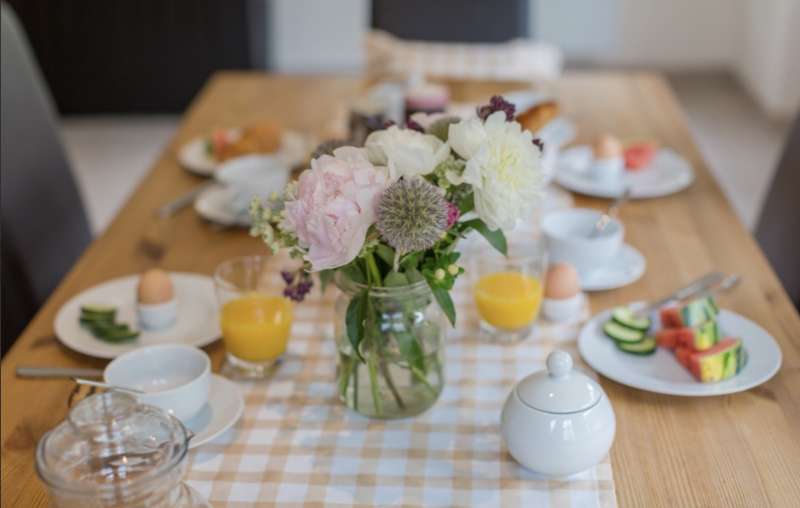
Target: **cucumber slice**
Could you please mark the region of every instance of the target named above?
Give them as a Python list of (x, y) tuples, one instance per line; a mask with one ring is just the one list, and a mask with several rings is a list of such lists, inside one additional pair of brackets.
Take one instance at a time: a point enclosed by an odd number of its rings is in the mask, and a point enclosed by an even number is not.
[(139, 336), (139, 332), (128, 328), (127, 325), (123, 325), (124, 329), (119, 328), (106, 331), (100, 334), (96, 334), (96, 338), (109, 342), (121, 342), (134, 339)]
[(622, 307), (616, 307), (612, 312), (612, 320), (625, 327), (645, 332), (651, 327), (651, 320), (647, 317), (642, 317), (638, 316), (628, 307), (620, 306)]
[(81, 313), (100, 314), (112, 314), (116, 312), (116, 307), (108, 305), (91, 304), (81, 305)]
[(627, 353), (638, 355), (649, 355), (654, 353), (657, 347), (657, 340), (653, 337), (647, 337), (638, 342), (632, 343), (616, 341), (616, 344), (619, 349)]
[(631, 343), (635, 343), (640, 341), (645, 337), (645, 332), (638, 330), (633, 330), (614, 321), (608, 321), (603, 326), (603, 332), (610, 338), (618, 342)]

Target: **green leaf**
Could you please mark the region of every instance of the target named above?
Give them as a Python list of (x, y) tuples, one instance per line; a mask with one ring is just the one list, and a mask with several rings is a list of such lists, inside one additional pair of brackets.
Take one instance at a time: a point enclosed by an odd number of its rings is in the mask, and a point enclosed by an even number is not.
[(390, 247), (382, 243), (378, 243), (375, 248), (375, 252), (379, 258), (383, 261), (390, 267), (392, 267), (394, 262), (395, 251)]
[(507, 256), (507, 244), (505, 236), (501, 229), (491, 230), (488, 227), (481, 219), (473, 219), (464, 223), (465, 226), (468, 226), (480, 233), (497, 251)]
[(404, 256), (400, 263), (402, 267), (408, 270), (415, 269), (418, 265), (421, 254), (420, 252), (415, 252)]
[(410, 283), (415, 283), (424, 280), (425, 278), (419, 270), (415, 268), (411, 268), (406, 270), (406, 277)]
[(353, 296), (348, 305), (346, 312), (346, 327), (348, 338), (355, 354), (363, 363), (364, 360), (360, 352), (360, 344), (364, 336), (364, 325), (368, 295), (368, 291), (365, 289)]
[(321, 293), (325, 293), (325, 290), (332, 280), (335, 274), (335, 270), (329, 269), (320, 271), (318, 275), (319, 277)]
[(448, 290), (433, 286), (430, 280), (427, 281), (435, 298), (440, 307), (447, 317), (453, 327), (455, 326), (456, 316), (456, 311), (452, 299)]
[(388, 287), (396, 287), (405, 286), (409, 284), (408, 278), (404, 274), (397, 272), (392, 272), (388, 273), (384, 280), (384, 285)]
[(354, 260), (354, 261), (347, 265), (341, 268), (342, 272), (350, 279), (355, 282), (362, 284), (366, 284), (366, 278), (362, 270), (358, 265), (358, 260)]
[(423, 351), (417, 339), (412, 333), (406, 332), (394, 333), (401, 354), (410, 365), (420, 370), (425, 370)]
[(459, 208), (460, 213), (462, 216), (471, 211), (474, 210), (474, 195), (471, 193), (460, 196), (455, 205)]

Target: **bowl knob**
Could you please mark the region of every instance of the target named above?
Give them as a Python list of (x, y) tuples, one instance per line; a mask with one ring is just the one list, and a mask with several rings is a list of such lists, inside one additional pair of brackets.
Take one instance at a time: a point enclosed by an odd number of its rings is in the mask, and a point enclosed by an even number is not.
[(562, 378), (568, 376), (572, 369), (573, 365), (573, 361), (569, 353), (559, 350), (555, 350), (547, 356), (546, 364), (549, 376), (556, 378)]

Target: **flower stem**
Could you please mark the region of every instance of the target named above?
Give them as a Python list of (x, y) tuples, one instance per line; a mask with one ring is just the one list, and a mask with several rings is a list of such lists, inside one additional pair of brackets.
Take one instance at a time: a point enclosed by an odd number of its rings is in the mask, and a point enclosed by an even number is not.
[(370, 379), (370, 384), (374, 407), (376, 416), (382, 416), (383, 412), (383, 402), (380, 396), (380, 393), (377, 376), (377, 371), (375, 363), (375, 356), (370, 352), (367, 363)]
[(369, 252), (366, 256), (367, 267), (372, 280), (372, 283), (377, 286), (382, 286), (382, 281), (379, 269), (375, 260), (373, 252)]
[(405, 409), (405, 404), (400, 394), (395, 385), (392, 377), (386, 362), (382, 360), (379, 365), (382, 373), (386, 381), (387, 385), (391, 392), (399, 408)]

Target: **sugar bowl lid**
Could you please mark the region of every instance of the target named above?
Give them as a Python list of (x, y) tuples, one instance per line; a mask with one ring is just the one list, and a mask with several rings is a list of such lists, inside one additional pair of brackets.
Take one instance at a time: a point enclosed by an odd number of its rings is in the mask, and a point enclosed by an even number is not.
[(603, 391), (597, 382), (573, 367), (572, 357), (564, 351), (556, 350), (548, 355), (546, 362), (547, 369), (532, 374), (520, 381), (515, 390), (520, 400), (526, 405), (543, 412), (564, 414), (583, 411), (595, 405), (603, 396)]

